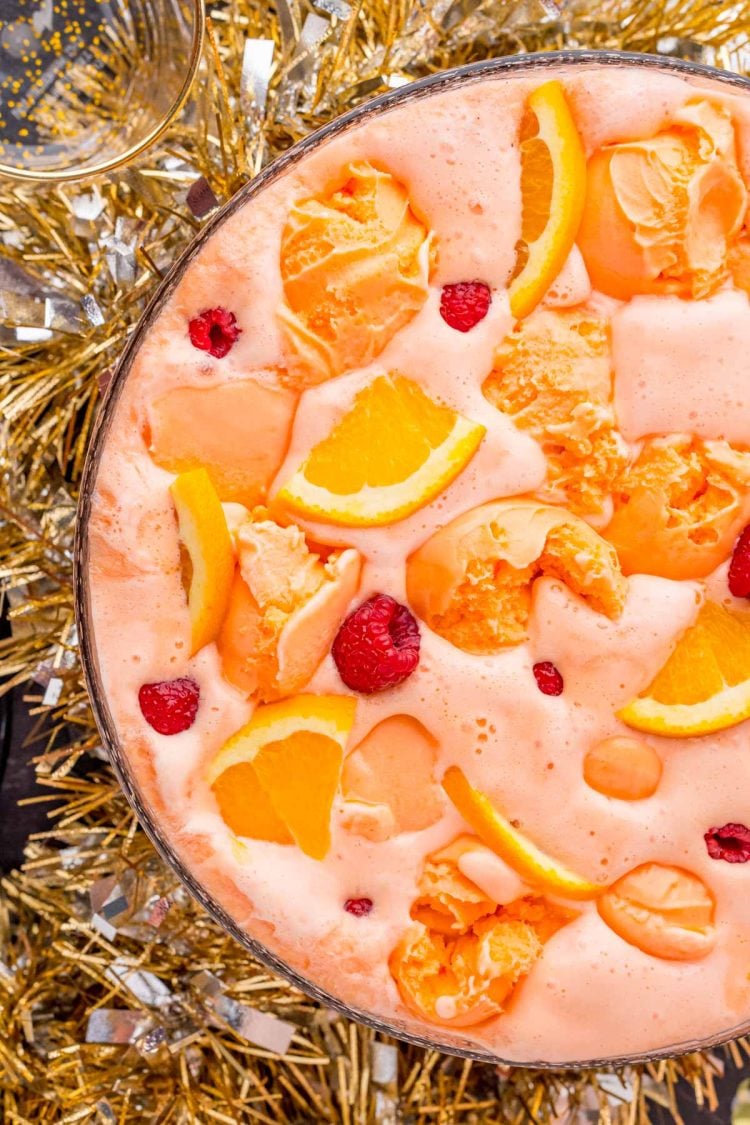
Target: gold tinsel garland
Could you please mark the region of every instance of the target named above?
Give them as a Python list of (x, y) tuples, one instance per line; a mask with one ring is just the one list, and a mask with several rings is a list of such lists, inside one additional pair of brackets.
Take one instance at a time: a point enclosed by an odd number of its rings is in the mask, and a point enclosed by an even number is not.
[[(715, 1079), (725, 1065), (740, 1065), (748, 1043), (618, 1072), (546, 1073), (482, 1065), (396, 1043), (322, 1008), (256, 963), (193, 903), (147, 842), (103, 758), (82, 685), (72, 609), (71, 544), (77, 486), (99, 392), (156, 283), (201, 224), (207, 209), (227, 199), (266, 162), (320, 124), (367, 97), (441, 68), (507, 53), (572, 46), (659, 51), (747, 71), (750, 1), (702, 0), (323, 0), (234, 0), (212, 6), (204, 70), (188, 108), (158, 145), (125, 170), (97, 184), (43, 188), (0, 184), (0, 404), (3, 450), (0, 483), (0, 577), (13, 635), (0, 643), (0, 673), (7, 688), (20, 684), (39, 719), (36, 800), (49, 802), (50, 829), (30, 839), (23, 870), (3, 879), (0, 918), (0, 1114), (6, 1125), (96, 1123), (340, 1122), (344, 1125), (585, 1120), (646, 1122), (654, 1102), (675, 1109), (675, 1084), (682, 1078), (692, 1085), (697, 1102), (713, 1104)], [(259, 64), (272, 47), (254, 50), (258, 40), (273, 41), (273, 70)]]

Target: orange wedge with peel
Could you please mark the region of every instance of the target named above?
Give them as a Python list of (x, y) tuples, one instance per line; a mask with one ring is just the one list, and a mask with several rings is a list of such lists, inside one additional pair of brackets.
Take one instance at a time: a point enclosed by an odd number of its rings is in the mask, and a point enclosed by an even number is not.
[(750, 614), (734, 611), (712, 602), (706, 602), (700, 610), (696, 622), (683, 633), (669, 659), (648, 688), (618, 713), (618, 717), (631, 728), (670, 737), (687, 737), (706, 734), (725, 729), (750, 718)]
[(353, 405), (327, 437), (312, 449), (305, 461), (280, 490), (275, 501), (295, 515), (343, 526), (377, 526), (401, 520), (439, 495), (471, 460), (485, 434), (485, 427), (432, 400), (416, 383), (400, 375), (380, 376), (356, 395)]
[(509, 287), (510, 309), (516, 320), (525, 317), (536, 307), (563, 266), (574, 244), (583, 215), (586, 187), (586, 161), (583, 147), (561, 84), (553, 79), (534, 90), (527, 100), (520, 133), (522, 213), (521, 239), (518, 245), (516, 269)]
[(582, 900), (596, 898), (604, 888), (579, 876), (541, 850), (512, 824), (490, 801), (485, 795), (471, 786), (462, 770), (455, 765), (445, 772), (442, 783), (448, 796), (461, 815), (485, 844), (494, 851), (530, 885), (565, 898)]
[(181, 473), (173, 482), (170, 489), (177, 517), (179, 537), (189, 559), (188, 603), (191, 623), (191, 655), (217, 638), (228, 607), (235, 568), (234, 550), (223, 509), (207, 471), (200, 468)]
[(303, 852), (315, 859), (323, 859), (330, 848), (330, 812), (339, 784), (345, 745), (354, 720), (356, 702), (352, 697), (327, 695), (300, 695), (283, 701), (258, 707), (249, 722), (226, 742), (210, 766), (207, 775), (225, 822), (238, 834), (279, 843), (295, 842)]

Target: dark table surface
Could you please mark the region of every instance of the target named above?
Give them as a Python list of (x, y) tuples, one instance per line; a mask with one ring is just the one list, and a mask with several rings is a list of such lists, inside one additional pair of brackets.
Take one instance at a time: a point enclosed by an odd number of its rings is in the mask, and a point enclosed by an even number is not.
[[(18, 801), (35, 793), (34, 771), (30, 761), (38, 749), (27, 743), (33, 724), (19, 689), (0, 701), (0, 865), (5, 872), (11, 870), (22, 861), (25, 840), (30, 833), (43, 830), (49, 823), (46, 816), (48, 806), (41, 803), (18, 807)], [(678, 1090), (678, 1102), (684, 1125), (729, 1125), (732, 1119), (732, 1104), (739, 1082), (750, 1078), (750, 1063), (740, 1072), (728, 1060), (724, 1077), (716, 1083), (721, 1103), (716, 1112), (697, 1109), (691, 1089)], [(651, 1115), (653, 1125), (668, 1125), (672, 1117), (654, 1106)], [(745, 1124), (750, 1123), (750, 1111), (746, 1111)]]

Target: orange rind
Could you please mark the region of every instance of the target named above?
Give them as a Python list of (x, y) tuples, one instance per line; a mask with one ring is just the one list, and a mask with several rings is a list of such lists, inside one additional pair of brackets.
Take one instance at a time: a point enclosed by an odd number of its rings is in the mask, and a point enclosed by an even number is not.
[(483, 842), (494, 851), (532, 887), (573, 900), (593, 899), (602, 892), (603, 887), (580, 876), (541, 850), (503, 815), (485, 795), (471, 785), (460, 767), (450, 766), (443, 778), (443, 786), (448, 796), (461, 815)]

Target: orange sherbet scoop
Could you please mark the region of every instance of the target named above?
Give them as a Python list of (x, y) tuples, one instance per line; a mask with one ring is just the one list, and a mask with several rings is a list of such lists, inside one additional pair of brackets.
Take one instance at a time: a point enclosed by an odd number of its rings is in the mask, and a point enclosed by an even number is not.
[(547, 459), (547, 479), (539, 494), (544, 501), (563, 504), (578, 515), (600, 517), (606, 510), (612, 485), (626, 463), (626, 446), (616, 430), (612, 398), (612, 361), (607, 320), (583, 305), (572, 309), (539, 308), (515, 326), (496, 351), (493, 368), (482, 387), (485, 397), (539, 443)]
[(466, 512), (434, 534), (407, 561), (407, 594), (414, 611), (436, 632), (466, 652), (491, 653), (524, 640), (531, 607), (531, 591), (534, 580), (542, 574), (560, 578), (595, 610), (615, 619), (622, 612), (627, 588), (614, 551), (584, 520), (563, 509), (527, 500), (493, 501)]
[(603, 740), (591, 748), (586, 755), (583, 764), (583, 776), (589, 786), (606, 796), (622, 800), (633, 801), (651, 797), (657, 788), (662, 774), (662, 764), (659, 755), (651, 745), (639, 739), (626, 736), (614, 736)]
[(393, 715), (374, 726), (348, 756), (345, 762), (342, 777), (342, 789), (346, 800), (346, 827), (355, 834), (376, 840), (383, 840), (397, 833), (419, 831), (434, 823), (443, 814), (444, 804), (441, 788), (435, 779), (434, 770), (439, 743), (419, 721), (408, 715)]
[(333, 551), (325, 561), (308, 546), (304, 534), (296, 525), (282, 526), (267, 517), (267, 511), (258, 507), (239, 527), (235, 535), (239, 568), (232, 587), (227, 611), (217, 640), (224, 678), (245, 693), (267, 702), (302, 690), (328, 651), (337, 630), (358, 587), (361, 565), (360, 555), (352, 549)]
[(302, 383), (317, 383), (345, 370), (368, 364), (415, 314), (426, 300), (429, 263), (428, 230), (412, 210), (405, 186), (388, 173), (361, 161), (344, 167), (339, 185), (328, 195), (302, 201), (293, 207), (282, 236), (280, 264), (286, 304), (279, 309), (281, 324), (297, 362)]
[(602, 534), (615, 546), (624, 574), (645, 573), (677, 580), (704, 578), (728, 558), (737, 535), (750, 518), (750, 453), (734, 449), (724, 441), (705, 442), (684, 435), (670, 438), (647, 440), (635, 462), (623, 472), (613, 489), (614, 510), (612, 520)]
[(484, 850), (477, 837), (464, 836), (427, 858), (411, 913), (414, 921), (391, 954), (389, 966), (405, 1006), (421, 1018), (445, 1026), (468, 1027), (502, 1014), (517, 984), (526, 976), (542, 953), (543, 945), (561, 928), (577, 916), (576, 912), (531, 892), (503, 905), (497, 903), (460, 871), (459, 864), (467, 852)]
[(541, 953), (542, 946), (533, 929), (523, 922), (491, 920), (482, 923), (482, 933), (466, 935), (453, 941), (418, 924), (410, 928), (391, 956), (390, 969), (396, 979), (403, 1002), (420, 1018), (439, 1024), (457, 1027), (472, 1026), (502, 1013), (504, 1004), (513, 988), (530, 970)]
[(594, 288), (625, 301), (636, 294), (670, 294), (701, 299), (715, 290), (727, 275), (727, 253), (741, 231), (748, 196), (737, 165), (735, 136), (729, 110), (700, 100), (678, 110), (673, 126), (648, 139), (603, 147), (588, 162), (586, 203), (578, 239)]

